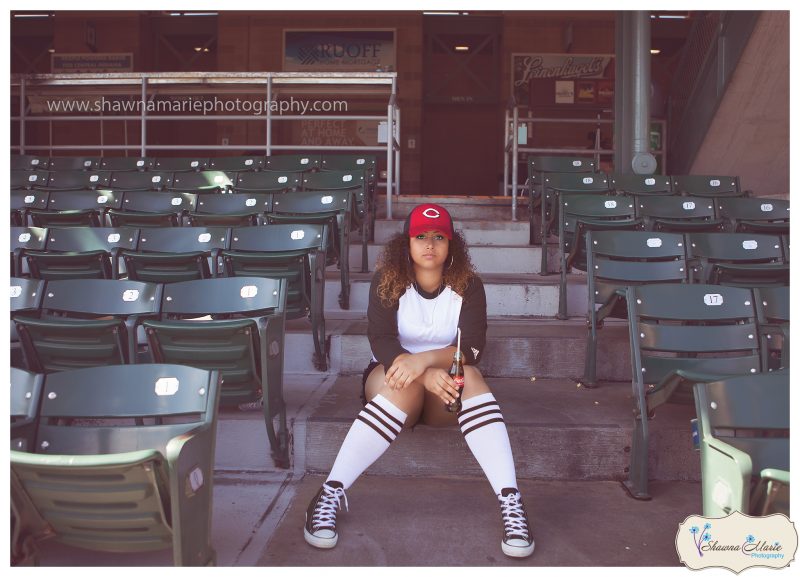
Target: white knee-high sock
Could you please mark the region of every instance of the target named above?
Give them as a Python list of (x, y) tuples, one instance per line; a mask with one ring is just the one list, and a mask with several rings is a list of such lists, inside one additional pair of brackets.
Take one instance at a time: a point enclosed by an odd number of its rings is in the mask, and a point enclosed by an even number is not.
[(504, 488), (517, 488), (517, 483), (512, 452), (506, 427), (499, 406), (492, 393), (486, 393), (462, 401), (462, 410), (458, 415), (459, 425), (469, 447), (490, 482), (495, 494), (499, 495)]
[(361, 473), (365, 470), (381, 456), (400, 432), (408, 415), (379, 393), (367, 404), (357, 417), (343, 442), (330, 473), (326, 481), (340, 481), (347, 490)]

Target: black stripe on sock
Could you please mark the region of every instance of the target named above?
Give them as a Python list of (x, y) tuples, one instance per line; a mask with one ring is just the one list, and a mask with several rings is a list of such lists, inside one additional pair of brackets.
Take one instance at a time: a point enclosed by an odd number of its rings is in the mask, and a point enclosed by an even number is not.
[(487, 415), (492, 414), (498, 414), (502, 416), (500, 409), (499, 408), (488, 410), (480, 414), (474, 415), (463, 420), (459, 420), (459, 425), (462, 427), (468, 423), (475, 420)]
[(464, 415), (478, 409), (493, 405), (497, 405), (499, 406), (496, 400), (488, 402), (478, 405), (471, 407), (460, 412), (458, 415), (459, 418)]
[(382, 407), (373, 401), (368, 402), (368, 405), (372, 405), (383, 413), (388, 418), (397, 424), (398, 427), (402, 429), (404, 423), (399, 420), (392, 415), (388, 412)]
[(374, 430), (389, 443), (391, 444), (392, 440), (387, 434), (373, 423), (359, 414), (356, 419), (363, 422), (369, 426)]
[(493, 423), (500, 422), (505, 422), (501, 416), (500, 418), (496, 418), (485, 421), (478, 424), (470, 428), (463, 432), (464, 437), (465, 436), (474, 431), (486, 425)]
[(368, 414), (381, 424), (385, 426), (388, 430), (393, 432), (395, 436), (401, 431), (397, 430), (378, 415), (375, 412), (371, 411), (369, 406), (365, 406), (361, 413), (362, 414)]

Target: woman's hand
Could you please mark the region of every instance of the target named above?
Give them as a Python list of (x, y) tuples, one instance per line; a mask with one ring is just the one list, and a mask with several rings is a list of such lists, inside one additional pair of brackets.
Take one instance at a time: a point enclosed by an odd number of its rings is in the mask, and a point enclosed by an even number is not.
[(390, 389), (399, 390), (406, 388), (423, 374), (429, 365), (426, 353), (421, 353), (413, 354), (403, 353), (397, 357), (393, 363), (386, 372), (385, 377), (385, 383)]
[(423, 378), (423, 382), (425, 389), (441, 398), (445, 404), (449, 404), (456, 400), (458, 393), (458, 389), (449, 373), (443, 369), (439, 368), (430, 368), (425, 371)]

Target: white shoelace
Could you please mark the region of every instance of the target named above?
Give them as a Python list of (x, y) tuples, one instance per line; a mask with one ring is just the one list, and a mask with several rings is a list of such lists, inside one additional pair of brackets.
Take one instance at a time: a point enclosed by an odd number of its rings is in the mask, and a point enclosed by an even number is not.
[(506, 535), (519, 535), (529, 539), (527, 521), (526, 516), (521, 502), (519, 493), (512, 493), (505, 497), (499, 496)]
[(349, 511), (347, 499), (345, 492), (343, 488), (332, 488), (326, 485), (322, 485), (324, 490), (316, 507), (314, 512), (312, 525), (315, 530), (321, 527), (335, 526), (337, 510), (341, 507), (341, 500), (344, 499), (345, 510)]

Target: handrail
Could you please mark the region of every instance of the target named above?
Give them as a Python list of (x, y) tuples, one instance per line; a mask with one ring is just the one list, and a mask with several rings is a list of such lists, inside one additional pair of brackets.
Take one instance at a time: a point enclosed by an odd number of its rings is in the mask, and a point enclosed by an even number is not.
[[(150, 151), (165, 150), (210, 150), (253, 149), (254, 145), (246, 144), (239, 146), (206, 144), (167, 145), (147, 143), (148, 123), (164, 121), (253, 121), (266, 123), (265, 154), (270, 155), (274, 151), (303, 150), (366, 151), (385, 152), (387, 160), (386, 180), (387, 218), (392, 219), (392, 194), (400, 193), (400, 109), (397, 102), (397, 72), (157, 72), (137, 73), (109, 73), (11, 74), (11, 94), (20, 98), (19, 114), (11, 117), (11, 121), (19, 123), (19, 144), (10, 146), (24, 155), (27, 151), (95, 150), (136, 151), (143, 157)], [(331, 94), (330, 86), (339, 86), (335, 94), (388, 95), (386, 114), (324, 114), (317, 116), (274, 113), (270, 104), (260, 114), (169, 115), (148, 113), (146, 104), (155, 96), (205, 94), (260, 94), (269, 104), (282, 94)], [(272, 122), (279, 121), (315, 120), (372, 120), (387, 123), (388, 136), (385, 144), (376, 146), (320, 145), (309, 146), (273, 144)], [(138, 96), (141, 101), (139, 114), (106, 115), (102, 109), (98, 115), (30, 114), (30, 97), (49, 94), (63, 97), (67, 94), (78, 96)], [(52, 122), (99, 122), (101, 127), (100, 142), (96, 144), (52, 144)], [(28, 144), (25, 137), (26, 125), (30, 122), (48, 122), (50, 126), (50, 141), (48, 145)], [(105, 121), (125, 121), (125, 144), (105, 144), (102, 126)], [(127, 144), (127, 121), (140, 121), (140, 144)]]

